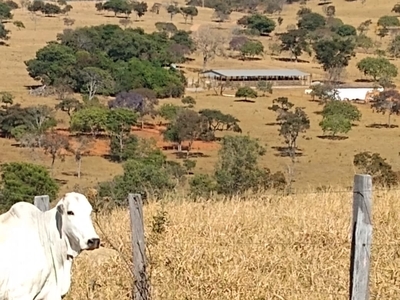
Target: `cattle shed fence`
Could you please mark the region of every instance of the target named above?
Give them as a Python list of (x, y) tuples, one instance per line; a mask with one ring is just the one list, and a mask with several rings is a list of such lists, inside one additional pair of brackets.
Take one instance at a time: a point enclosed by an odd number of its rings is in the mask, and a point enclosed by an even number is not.
[[(370, 300), (369, 288), (372, 235), (372, 179), (370, 175), (359, 174), (354, 176), (352, 207), (351, 217), (352, 219), (352, 235), (349, 270), (350, 282), (348, 300)], [(143, 216), (143, 202), (140, 194), (136, 194), (130, 193), (128, 197), (130, 214), (133, 263), (133, 273), (135, 277), (134, 291), (133, 292), (134, 300), (149, 300), (151, 297), (151, 287), (147, 270), (146, 249)], [(44, 195), (34, 197), (34, 205), (42, 211), (49, 210), (49, 196)]]

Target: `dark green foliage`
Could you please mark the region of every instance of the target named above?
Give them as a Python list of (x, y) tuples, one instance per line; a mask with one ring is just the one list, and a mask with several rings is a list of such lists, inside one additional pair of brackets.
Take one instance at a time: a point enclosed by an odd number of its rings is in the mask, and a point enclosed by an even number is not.
[(276, 24), (275, 21), (263, 15), (257, 13), (249, 16), (245, 16), (238, 20), (237, 23), (239, 25), (244, 25), (249, 30), (255, 31), (260, 35), (267, 35), (271, 33), (276, 28)]
[(289, 51), (292, 57), (294, 57), (295, 61), (297, 61), (298, 57), (301, 56), (304, 51), (310, 54), (311, 54), (311, 50), (307, 42), (306, 37), (306, 30), (296, 29), (294, 30), (288, 30), (288, 32), (284, 33), (279, 37), (281, 42), (281, 51)]
[(191, 178), (189, 182), (190, 188), (190, 195), (195, 199), (200, 198), (209, 199), (216, 188), (216, 184), (212, 177), (208, 174), (197, 174), (192, 178)]
[(355, 52), (354, 51), (355, 45), (352, 40), (348, 39), (337, 39), (336, 38), (329, 40), (321, 40), (315, 43), (313, 46), (315, 53), (316, 58), (322, 66), (325, 71), (327, 71), (336, 68), (340, 68), (347, 67), (351, 58), (355, 56)]
[(345, 24), (340, 26), (335, 29), (335, 33), (342, 37), (356, 36), (357, 35), (357, 31), (355, 27), (351, 25)]
[(248, 99), (246, 98), (256, 98), (258, 97), (257, 92), (253, 89), (247, 86), (243, 87), (240, 87), (237, 91), (236, 90), (235, 97), (239, 98), (243, 98), (242, 97), (246, 100)]
[(334, 136), (338, 133), (342, 133), (346, 134), (351, 130), (352, 126), (352, 122), (360, 120), (362, 115), (357, 107), (348, 102), (342, 101), (337, 101), (333, 100), (326, 103), (321, 113), (323, 117), (322, 121), (319, 123), (324, 133), (329, 131), (331, 136)]
[(45, 167), (29, 163), (15, 162), (4, 164), (0, 167), (2, 172), (1, 179), (1, 187), (0, 210), (8, 210), (15, 202), (24, 201), (32, 203), (35, 196), (40, 195), (49, 195), (50, 199), (55, 199), (59, 190), (59, 187), (54, 179), (50, 175)]
[(326, 22), (326, 21), (325, 17), (317, 13), (312, 12), (310, 13), (302, 14), (297, 24), (299, 29), (303, 29), (307, 31), (314, 31), (325, 26)]
[[(63, 80), (64, 84), (76, 92), (87, 92), (91, 98), (96, 94), (113, 95), (122, 91), (128, 91), (132, 89), (143, 88), (154, 90), (158, 98), (171, 97), (178, 97), (183, 94), (186, 80), (181, 71), (171, 68), (163, 68), (170, 64), (182, 60), (184, 55), (191, 53), (194, 49), (194, 44), (187, 32), (178, 31), (169, 39), (165, 33), (159, 33), (145, 34), (141, 28), (123, 30), (118, 25), (102, 25), (91, 27), (86, 27), (65, 31), (57, 37), (59, 42), (52, 42), (37, 52), (36, 58), (25, 62), (30, 76), (49, 85), (56, 85), (57, 81)], [(182, 51), (175, 51), (171, 56), (171, 48), (177, 46), (185, 49)], [(81, 43), (82, 39), (88, 42)]]
[(387, 27), (396, 26), (400, 26), (400, 22), (398, 18), (395, 16), (389, 16), (388, 15), (380, 17), (377, 23), (378, 26)]
[(5, 41), (9, 39), (9, 36), (10, 30), (7, 30), (4, 25), (5, 24), (0, 23), (0, 45), (3, 45)]
[(111, 197), (118, 205), (127, 206), (126, 195), (133, 192), (144, 194), (157, 198), (161, 198), (166, 192), (171, 191), (175, 187), (174, 176), (171, 172), (171, 168), (169, 168), (165, 157), (160, 150), (153, 146), (145, 150), (143, 149), (139, 151), (140, 156), (129, 160), (123, 164), (124, 174), (116, 176), (112, 181), (100, 183), (99, 186), (99, 195), (102, 197)]
[(361, 173), (366, 174), (370, 174), (373, 179), (373, 184), (386, 186), (391, 187), (398, 184), (398, 178), (396, 174), (392, 169), (392, 167), (386, 160), (386, 159), (381, 157), (379, 153), (361, 152), (354, 155), (353, 163), (356, 167), (360, 169)]
[(4, 2), (0, 2), (0, 22), (4, 22), (6, 20), (12, 19), (13, 17), (13, 15), (11, 13), (12, 8)]
[[(273, 179), (281, 176), (272, 175), (269, 169), (258, 167), (259, 158), (265, 154), (265, 148), (260, 145), (258, 141), (247, 136), (226, 136), (222, 138), (222, 146), (218, 154), (219, 159), (216, 165), (214, 174), (217, 186), (216, 187), (217, 192), (224, 195), (229, 196), (241, 195), (245, 192), (251, 190), (255, 192), (272, 188), (277, 186)], [(202, 178), (202, 186), (205, 182), (211, 185), (206, 178)]]

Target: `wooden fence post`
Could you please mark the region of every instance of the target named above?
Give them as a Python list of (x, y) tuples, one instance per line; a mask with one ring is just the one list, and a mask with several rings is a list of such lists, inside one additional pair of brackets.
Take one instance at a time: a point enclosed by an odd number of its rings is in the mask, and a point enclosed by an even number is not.
[(48, 210), (49, 210), (49, 196), (47, 195), (43, 195), (39, 196), (35, 196), (34, 199), (34, 205), (39, 209), (44, 212)]
[(353, 194), (352, 240), (351, 247), (350, 276), (350, 300), (369, 300), (369, 278), (371, 251), (372, 235), (372, 179), (370, 175), (355, 175), (354, 179)]
[(150, 299), (150, 286), (147, 273), (146, 266), (145, 238), (144, 234), (143, 209), (143, 204), (142, 199), (140, 194), (129, 194), (128, 198), (129, 202), (130, 215), (131, 223), (132, 241), (133, 263), (133, 272), (135, 277), (134, 294), (134, 300), (146, 300)]

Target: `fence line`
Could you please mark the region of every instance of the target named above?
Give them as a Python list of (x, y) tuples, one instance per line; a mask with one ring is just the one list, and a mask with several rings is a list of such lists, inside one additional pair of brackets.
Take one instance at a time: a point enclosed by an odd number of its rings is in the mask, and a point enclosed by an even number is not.
[[(330, 294), (332, 295), (349, 297), (350, 300), (369, 300), (369, 277), (371, 258), (371, 246), (394, 245), (400, 245), (400, 243), (376, 244), (372, 244), (372, 180), (370, 175), (355, 175), (354, 180), (353, 191), (348, 190), (342, 191), (321, 191), (304, 193), (308, 194), (349, 193), (353, 194), (352, 220), (352, 243), (343, 241), (334, 244), (350, 245), (350, 261), (349, 272), (350, 280), (349, 293), (331, 293), (324, 291), (308, 291), (312, 293)], [(133, 274), (135, 278), (133, 295), (135, 300), (146, 300), (150, 299), (151, 286), (147, 267), (145, 238), (143, 220), (143, 203), (140, 194), (128, 194), (130, 214), (133, 263)], [(47, 210), (49, 207), (49, 196), (35, 196), (34, 203), (40, 210)], [(302, 244), (311, 244), (308, 242), (286, 242), (281, 244), (289, 245)], [(253, 243), (267, 246), (278, 244), (276, 243), (257, 243)], [(242, 285), (249, 288), (252, 285)], [(375, 193), (380, 190), (374, 190)]]

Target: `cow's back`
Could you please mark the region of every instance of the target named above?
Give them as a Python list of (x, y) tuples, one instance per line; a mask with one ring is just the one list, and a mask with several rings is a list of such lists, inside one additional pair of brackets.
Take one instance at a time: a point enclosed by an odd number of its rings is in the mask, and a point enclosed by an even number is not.
[(31, 204), (23, 202), (20, 202), (13, 205), (8, 212), (0, 216), (0, 299), (18, 299), (22, 295), (32, 295), (32, 299), (40, 290), (49, 275), (49, 267), (47, 263), (45, 250), (41, 242), (40, 237), (43, 227), (39, 226), (41, 211)]

